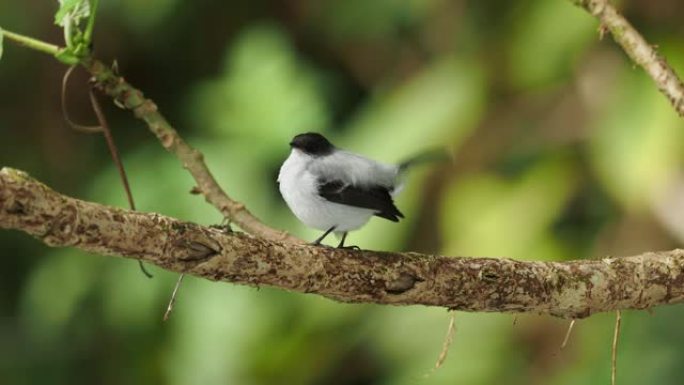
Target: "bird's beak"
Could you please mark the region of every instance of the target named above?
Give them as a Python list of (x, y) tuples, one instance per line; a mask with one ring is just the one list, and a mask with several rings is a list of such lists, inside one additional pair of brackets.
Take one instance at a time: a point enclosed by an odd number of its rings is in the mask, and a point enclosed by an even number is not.
[(290, 147), (294, 147), (294, 143), (292, 140), (289, 144)]

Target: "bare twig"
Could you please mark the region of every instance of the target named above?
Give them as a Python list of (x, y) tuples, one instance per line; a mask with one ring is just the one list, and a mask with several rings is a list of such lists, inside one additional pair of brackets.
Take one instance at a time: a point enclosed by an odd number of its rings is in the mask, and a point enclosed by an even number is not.
[(612, 343), (611, 366), (611, 384), (614, 385), (616, 384), (617, 364), (617, 356), (618, 342), (620, 333), (621, 323), (621, 311), (617, 309), (616, 314), (616, 319), (615, 323), (613, 339)]
[(455, 334), (455, 311), (451, 310), (450, 309), (449, 314), (450, 314), (448, 327), (443, 343), (442, 348), (435, 363), (433, 367), (425, 376), (425, 378), (429, 378), (433, 373), (441, 367), (446, 359)]
[(170, 299), (165, 313), (163, 317), (163, 321), (167, 321), (169, 318), (174, 306), (176, 299), (177, 293), (179, 289), (185, 274), (181, 273), (178, 278), (174, 288)]
[(455, 333), (455, 316), (456, 312), (452, 310), (450, 313), (450, 318), (448, 326), (447, 331), (443, 344), (442, 349), (435, 364), (433, 370), (439, 369), (443, 364), (448, 354), (449, 349), (453, 341)]
[(568, 342), (576, 321), (574, 318), (569, 324), (569, 325), (562, 343), (560, 347), (560, 350), (563, 350), (566, 346)]
[(642, 67), (653, 80), (659, 89), (668, 99), (679, 116), (684, 116), (684, 86), (676, 73), (654, 47), (648, 43), (634, 27), (624, 18), (608, 0), (569, 0), (574, 4), (582, 7), (598, 19), (601, 24), (600, 31), (608, 29), (616, 42), (620, 45), (633, 62)]
[(93, 91), (89, 90), (89, 95), (92, 107), (96, 115), (105, 138), (111, 156), (116, 166), (126, 194), (129, 206), (131, 210), (136, 210), (134, 200), (130, 188), (126, 172), (121, 160), (110, 129), (105, 116)]
[(586, 317), (594, 313), (627, 309), (642, 309), (659, 305), (684, 302), (684, 250), (649, 252), (634, 256), (560, 262), (531, 262), (500, 258), (473, 258), (389, 252), (360, 251), (284, 243), (184, 222), (157, 214), (136, 212), (73, 199), (57, 193), (20, 171), (5, 168), (0, 171), (0, 228), (21, 230), (52, 246), (70, 246), (105, 255), (122, 256), (150, 262), (168, 270), (206, 278), (256, 286), (267, 285), (300, 292), (314, 293), (340, 301), (402, 305), (417, 304), (467, 311), (538, 313), (573, 319)]
[(18, 45), (22, 46), (41, 52), (57, 57), (61, 51), (63, 53), (63, 48), (46, 42), (23, 35), (9, 31), (3, 28), (2, 32), (4, 37), (7, 41), (12, 42)]

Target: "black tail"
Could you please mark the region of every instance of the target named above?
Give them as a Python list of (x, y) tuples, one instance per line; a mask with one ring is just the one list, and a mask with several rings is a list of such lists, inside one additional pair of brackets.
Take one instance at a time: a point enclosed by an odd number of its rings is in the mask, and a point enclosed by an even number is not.
[(446, 161), (451, 159), (452, 157), (448, 149), (444, 148), (434, 148), (420, 153), (400, 163), (398, 167), (400, 172), (404, 171), (408, 168), (419, 164), (437, 162), (441, 162)]

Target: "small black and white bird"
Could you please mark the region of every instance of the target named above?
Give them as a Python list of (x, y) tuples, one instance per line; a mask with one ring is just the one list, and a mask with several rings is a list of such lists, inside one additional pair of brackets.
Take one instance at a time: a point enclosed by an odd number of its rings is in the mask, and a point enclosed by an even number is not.
[(322, 135), (317, 133), (304, 133), (295, 136), (290, 143), (292, 151), (281, 167), (278, 177), (279, 189), (285, 201), (295, 216), (307, 226), (324, 231), (312, 244), (319, 244), (332, 231), (341, 238), (338, 248), (343, 248), (347, 233), (360, 228), (367, 223), (372, 216), (377, 216), (397, 223), (404, 216), (394, 203), (392, 198), (403, 188), (400, 180), (401, 174), (409, 165), (422, 160), (423, 156), (396, 165), (384, 164), (350, 152), (337, 148)]

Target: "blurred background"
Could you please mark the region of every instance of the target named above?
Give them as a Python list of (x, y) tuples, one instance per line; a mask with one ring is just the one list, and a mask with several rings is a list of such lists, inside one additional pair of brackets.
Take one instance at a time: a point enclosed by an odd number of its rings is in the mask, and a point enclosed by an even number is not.
[[(600, 41), (595, 19), (564, 0), (481, 1), (437, 0), (243, 1), (114, 0), (102, 1), (94, 40), (98, 58), (117, 63), (121, 73), (155, 102), (185, 138), (205, 154), (209, 166), (228, 193), (245, 204), (266, 223), (311, 240), (318, 234), (299, 225), (280, 197), (275, 180), (293, 134), (309, 131), (324, 132), (338, 145), (390, 163), (438, 144), (454, 149), (455, 163), (416, 169), (397, 204), (408, 217), (400, 225), (374, 218), (365, 229), (351, 234), (348, 242), (365, 248), (479, 256), (504, 256), (532, 260), (563, 260), (631, 254), (680, 247), (684, 236), (684, 174), (682, 170), (684, 125), (647, 76), (630, 62), (608, 36)], [(86, 254), (73, 249), (51, 249), (21, 233), (0, 230), (0, 384), (608, 384), (614, 315), (597, 315), (578, 323), (566, 349), (559, 350), (568, 322), (546, 316), (456, 313), (456, 337), (443, 367), (429, 375), (440, 351), (450, 317), (444, 309), (340, 304), (315, 296), (186, 278), (170, 321), (161, 320), (177, 275), (149, 266), (155, 278), (145, 278), (134, 261)], [(61, 192), (84, 199), (126, 208), (126, 198), (101, 136), (77, 134), (65, 124), (60, 111), (60, 82), (66, 68), (53, 58), (6, 43), (0, 69), (0, 165), (22, 169)], [(139, 121), (101, 97), (127, 170), (138, 208), (204, 224), (220, 224), (221, 216), (200, 197), (188, 194), (194, 182)], [(618, 360), (618, 384), (679, 384), (684, 374), (684, 306), (624, 313)], [(684, 3), (678, 0), (627, 0), (619, 8), (680, 72), (684, 74)], [(33, 0), (0, 2), (0, 27), (61, 44), (61, 33), (52, 21), (58, 3)], [(77, 70), (68, 87), (67, 103), (73, 120), (85, 124), (95, 122), (87, 100), (87, 75)]]

